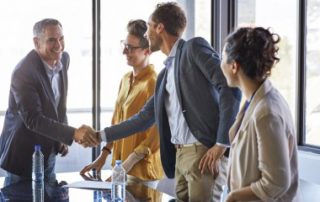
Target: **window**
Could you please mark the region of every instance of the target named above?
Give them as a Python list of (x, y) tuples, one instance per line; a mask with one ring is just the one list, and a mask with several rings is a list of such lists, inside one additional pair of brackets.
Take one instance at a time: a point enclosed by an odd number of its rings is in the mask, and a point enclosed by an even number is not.
[[(126, 26), (129, 20), (136, 19), (142, 19), (147, 21), (151, 13), (155, 8), (156, 4), (165, 1), (153, 0), (140, 0), (138, 5), (136, 1), (118, 0), (120, 1), (102, 1), (101, 4), (101, 103), (102, 111), (101, 126), (103, 127), (111, 124), (112, 111), (116, 99), (120, 81), (124, 74), (132, 70), (132, 68), (128, 66), (120, 48), (120, 41), (124, 39), (127, 33)], [(210, 42), (210, 2), (205, 0), (193, 1), (179, 0), (178, 3), (184, 6), (188, 18), (187, 29), (183, 37), (186, 38), (196, 36), (201, 36), (205, 38)], [(162, 69), (164, 60), (167, 57), (159, 51), (152, 54), (150, 62), (155, 65), (155, 67), (158, 72)]]
[[(34, 48), (32, 28), (35, 22), (48, 17), (57, 19), (62, 23), (64, 30), (66, 50), (70, 55), (71, 60), (68, 74), (69, 76), (69, 85), (67, 103), (69, 125), (77, 127), (84, 123), (90, 125), (92, 122), (91, 108), (92, 104), (92, 51), (92, 47), (91, 43), (92, 37), (91, 21), (92, 17), (91, 10), (91, 1), (81, 0), (70, 0), (66, 1), (60, 0), (51, 1), (35, 0), (25, 1), (13, 0), (11, 1), (1, 1), (0, 6), (0, 18), (5, 20), (0, 20), (3, 27), (0, 40), (1, 45), (0, 50), (0, 62), (1, 70), (0, 79), (1, 85), (0, 92), (1, 96), (0, 103), (0, 129), (2, 131), (4, 115), (7, 108), (10, 80), (11, 74), (14, 68), (18, 63), (28, 52)], [(91, 149), (82, 149), (84, 148), (74, 143), (69, 149), (69, 154), (63, 158), (57, 157), (56, 172), (75, 170), (76, 171), (80, 169), (86, 164), (91, 161)]]
[(273, 70), (270, 78), (273, 84), (281, 93), (289, 104), (293, 117), (297, 116), (296, 113), (297, 79), (296, 81), (297, 73), (296, 53), (297, 43), (297, 4), (293, 3), (292, 0), (284, 0), (280, 1), (274, 0), (263, 0), (259, 1), (251, 0), (238, 0), (237, 20), (238, 22), (238, 27), (245, 26), (261, 26), (265, 28), (271, 28), (272, 31), (278, 34), (281, 38), (279, 45), (279, 53), (280, 61)]
[[(298, 104), (296, 99), (298, 90), (297, 88), (298, 78), (302, 76), (296, 74), (298, 66), (297, 63), (297, 32), (298, 28), (296, 19), (298, 19), (297, 12), (298, 0), (294, 3), (289, 0), (278, 1), (274, 0), (265, 0), (261, 1), (247, 0), (238, 0), (238, 26), (247, 25), (253, 25), (267, 27), (271, 27), (273, 31), (279, 34), (281, 38), (280, 47), (280, 61), (272, 71), (271, 79), (275, 85), (281, 92), (288, 102), (293, 115), (296, 118)], [(306, 6), (306, 35), (304, 43), (306, 48), (305, 53), (306, 65), (304, 68), (305, 72), (305, 87), (301, 93), (305, 96), (304, 100), (306, 104), (302, 114), (305, 116), (305, 123), (301, 121), (295, 124), (305, 124), (303, 133), (298, 135), (303, 136), (301, 144), (314, 147), (320, 147), (320, 125), (318, 124), (320, 117), (320, 99), (319, 94), (315, 93), (320, 83), (320, 61), (318, 56), (320, 53), (320, 49), (317, 45), (317, 40), (320, 35), (320, 30), (319, 26), (320, 20), (320, 2), (316, 0), (312, 0), (307, 3), (303, 1)], [(304, 32), (302, 29), (300, 32)]]
[[(58, 19), (63, 24), (66, 45), (65, 50), (70, 53), (71, 60), (69, 69), (68, 112), (68, 119), (71, 126), (78, 127), (82, 124), (92, 125), (92, 39), (92, 1), (80, 0), (72, 0), (66, 1), (60, 0), (50, 1), (34, 0), (26, 1), (13, 0), (0, 2), (0, 19), (9, 19), (1, 21), (4, 28), (0, 40), (1, 45), (0, 50), (0, 64), (1, 68), (0, 81), (1, 85), (0, 92), (1, 96), (0, 103), (0, 127), (2, 130), (4, 116), (7, 106), (10, 81), (10, 77), (13, 69), (20, 60), (33, 48), (32, 35), (32, 28), (35, 22), (43, 18), (50, 17)], [(111, 122), (111, 118), (120, 80), (123, 74), (132, 69), (126, 65), (126, 61), (120, 49), (120, 41), (126, 37), (126, 25), (129, 20), (140, 18), (146, 20), (154, 9), (156, 4), (164, 1), (156, 0), (143, 0), (139, 1), (123, 0), (117, 1), (101, 1), (101, 59), (101, 84), (101, 127), (109, 126)], [(185, 8), (188, 20), (186, 34), (182, 37), (187, 38), (195, 36), (202, 36), (210, 42), (211, 30), (210, 24), (211, 16), (210, 10), (211, 6), (211, 2), (206, 0), (177, 0)], [(91, 161), (91, 149), (82, 149), (84, 148), (74, 143), (70, 148), (69, 153), (66, 158), (57, 158), (56, 172), (74, 171), (78, 171), (85, 165)], [(160, 51), (152, 55), (151, 61), (155, 66), (158, 72), (162, 69), (165, 56)], [(25, 15), (16, 15), (16, 13), (21, 13)]]
[[(132, 68), (126, 64), (126, 59), (120, 48), (120, 41), (126, 38), (127, 32), (126, 27), (128, 22), (133, 19), (141, 19), (148, 21), (149, 16), (155, 8), (157, 3), (166, 2), (158, 0), (140, 0), (138, 4), (137, 1), (119, 0), (117, 1), (101, 1), (101, 110), (101, 127), (103, 128), (111, 125), (111, 121), (114, 105), (116, 100), (120, 82), (121, 79), (124, 74), (132, 70)], [(188, 22), (186, 30), (183, 36), (186, 39), (196, 36), (202, 36), (210, 42), (210, 34), (211, 30), (210, 23), (210, 1), (204, 0), (178, 0), (177, 2), (182, 6), (186, 12)], [(150, 63), (155, 65), (156, 72), (158, 72), (164, 67), (163, 62), (166, 56), (160, 51), (151, 54)], [(111, 163), (107, 162), (104, 167), (108, 167)], [(112, 155), (110, 155), (107, 161), (111, 161)]]
[(307, 14), (306, 18), (307, 22), (306, 47), (306, 98), (306, 107), (305, 111), (306, 121), (306, 129), (305, 144), (316, 146), (320, 147), (320, 126), (319, 122), (320, 118), (320, 96), (317, 92), (320, 85), (320, 61), (319, 57), (320, 53), (320, 49), (317, 42), (320, 36), (320, 26), (319, 28), (320, 20), (320, 2), (316, 0), (310, 0), (307, 4)]

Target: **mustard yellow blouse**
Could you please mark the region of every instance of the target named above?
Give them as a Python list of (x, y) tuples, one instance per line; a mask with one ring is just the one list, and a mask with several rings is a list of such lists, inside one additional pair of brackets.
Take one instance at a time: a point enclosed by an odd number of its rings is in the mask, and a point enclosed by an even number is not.
[[(140, 132), (126, 138), (113, 142), (113, 152), (112, 166), (117, 159), (124, 161), (134, 151), (138, 154), (144, 154), (147, 156), (137, 163), (128, 173), (128, 174), (136, 177), (142, 180), (157, 180), (162, 178), (163, 174), (162, 166), (160, 160), (159, 135), (155, 126), (153, 126), (144, 132)], [(153, 65), (149, 65), (141, 71), (138, 75), (134, 76), (132, 72), (130, 72), (124, 75), (121, 81), (112, 121), (112, 124), (116, 124), (125, 120), (126, 120), (139, 111), (154, 93), (157, 74), (154, 69)]]

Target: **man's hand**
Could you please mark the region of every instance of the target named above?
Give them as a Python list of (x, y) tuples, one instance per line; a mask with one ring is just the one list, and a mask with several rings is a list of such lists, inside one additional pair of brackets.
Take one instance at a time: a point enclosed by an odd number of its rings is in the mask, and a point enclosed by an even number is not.
[(66, 144), (60, 143), (60, 148), (59, 146), (58, 153), (62, 154), (61, 155), (61, 157), (63, 157), (67, 155), (69, 151), (68, 150), (68, 146)]
[(84, 147), (92, 147), (96, 146), (101, 143), (101, 138), (99, 134), (94, 131), (91, 127), (84, 125), (82, 125), (82, 126), (75, 130), (74, 136), (73, 138), (76, 142), (80, 144)]
[(209, 169), (214, 176), (215, 177), (218, 175), (219, 171), (220, 158), (221, 158), (224, 153), (226, 149), (226, 148), (222, 146), (215, 144), (217, 145), (215, 145), (207, 151), (207, 152), (201, 159), (199, 165), (199, 169), (200, 169), (202, 174), (204, 174), (205, 170), (208, 169)]

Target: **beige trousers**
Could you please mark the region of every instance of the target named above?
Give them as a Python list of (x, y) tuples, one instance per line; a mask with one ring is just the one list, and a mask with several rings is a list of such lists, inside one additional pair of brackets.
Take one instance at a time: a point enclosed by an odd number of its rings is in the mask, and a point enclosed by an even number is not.
[(199, 163), (204, 154), (207, 152), (208, 148), (202, 145), (193, 145), (186, 147), (178, 148), (176, 154), (176, 167), (175, 171), (176, 187), (176, 193), (177, 201), (182, 202), (219, 202), (222, 191), (222, 187), (226, 182), (226, 175), (227, 159), (223, 158), (221, 161), (219, 174), (215, 181), (213, 175), (208, 171), (202, 175), (199, 169)]

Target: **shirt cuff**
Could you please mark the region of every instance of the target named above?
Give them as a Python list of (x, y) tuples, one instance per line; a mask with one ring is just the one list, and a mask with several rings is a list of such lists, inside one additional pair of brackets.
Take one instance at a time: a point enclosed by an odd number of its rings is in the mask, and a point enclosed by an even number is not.
[(100, 131), (99, 130), (100, 137), (101, 135), (101, 140), (107, 143), (106, 134), (104, 130)]
[(226, 148), (229, 148), (230, 146), (231, 145), (224, 144), (217, 142), (216, 143), (217, 145), (222, 146)]

